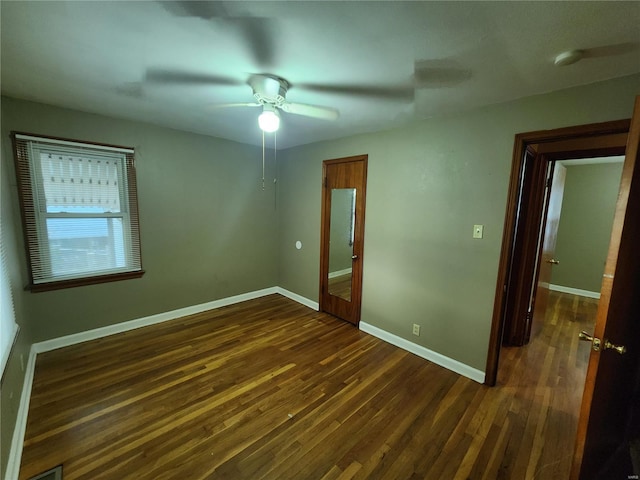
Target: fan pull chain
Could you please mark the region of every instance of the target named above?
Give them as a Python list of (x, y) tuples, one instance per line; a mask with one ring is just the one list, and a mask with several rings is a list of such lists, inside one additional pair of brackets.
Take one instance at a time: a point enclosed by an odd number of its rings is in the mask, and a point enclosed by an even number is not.
[(273, 181), (274, 185), (274, 209), (277, 209), (277, 172), (278, 174), (277, 165), (277, 132), (278, 131), (274, 132), (274, 177)]
[(265, 189), (265, 134), (263, 129), (262, 131), (262, 186), (263, 192)]

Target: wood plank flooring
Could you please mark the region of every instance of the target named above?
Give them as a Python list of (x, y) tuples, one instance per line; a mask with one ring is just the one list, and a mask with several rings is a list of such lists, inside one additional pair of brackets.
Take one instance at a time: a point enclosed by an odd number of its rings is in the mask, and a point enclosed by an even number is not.
[(20, 475), (23, 480), (62, 463), (65, 479), (418, 479), (565, 479), (568, 471), (589, 345), (578, 345), (577, 332), (593, 323), (596, 301), (551, 292), (549, 315), (540, 335), (526, 348), (504, 349), (498, 387), (485, 387), (357, 330), (353, 326), (276, 295), (42, 354), (37, 361)]
[(330, 294), (341, 298), (347, 301), (351, 301), (352, 277), (352, 273), (346, 274), (331, 278), (328, 279), (328, 288)]

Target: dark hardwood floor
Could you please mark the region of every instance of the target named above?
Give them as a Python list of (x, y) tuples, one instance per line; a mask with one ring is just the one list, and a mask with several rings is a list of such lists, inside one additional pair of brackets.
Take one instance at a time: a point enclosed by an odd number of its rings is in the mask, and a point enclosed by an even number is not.
[(347, 479), (351, 478), (418, 479), (565, 479), (568, 472), (589, 345), (578, 345), (577, 331), (591, 328), (596, 301), (552, 293), (546, 325), (528, 347), (503, 350), (498, 387), (485, 387), (357, 330), (352, 325), (275, 295), (49, 352), (38, 355), (20, 474), (22, 480), (62, 463), (65, 479)]

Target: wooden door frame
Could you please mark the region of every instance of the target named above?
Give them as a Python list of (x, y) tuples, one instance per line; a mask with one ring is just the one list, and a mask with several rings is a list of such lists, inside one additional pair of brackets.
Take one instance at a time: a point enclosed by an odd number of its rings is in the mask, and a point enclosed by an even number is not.
[(537, 261), (540, 253), (540, 241), (544, 233), (539, 227), (543, 225), (546, 214), (546, 207), (550, 192), (539, 186), (547, 184), (549, 173), (548, 160), (537, 152), (538, 144), (529, 144), (524, 147), (522, 163), (522, 174), (525, 178), (519, 182), (522, 190), (518, 195), (519, 214), (515, 220), (517, 223), (514, 229), (514, 238), (512, 246), (510, 265), (517, 265), (519, 270), (534, 273), (519, 280), (517, 289), (510, 291), (507, 287), (503, 319), (516, 318), (524, 319), (520, 322), (504, 322), (502, 343), (510, 345), (522, 345), (528, 342), (531, 328), (535, 287), (537, 283), (538, 269)]
[(329, 242), (330, 229), (331, 197), (327, 187), (327, 170), (331, 165), (355, 162), (362, 162), (364, 166), (362, 191), (356, 200), (357, 207), (354, 238), (359, 240), (354, 242), (352, 254), (358, 257), (359, 270), (360, 274), (352, 276), (352, 295), (351, 300), (354, 306), (354, 315), (357, 320), (354, 324), (358, 326), (361, 315), (364, 251), (364, 239), (368, 161), (368, 154), (332, 159), (323, 161), (322, 183), (320, 256), (319, 301), (319, 311), (325, 311), (324, 291), (328, 288)]
[[(497, 380), (499, 357), (505, 326), (505, 312), (507, 300), (516, 296), (522, 301), (526, 296), (526, 285), (531, 284), (531, 258), (537, 256), (537, 239), (541, 231), (542, 203), (538, 200), (544, 197), (546, 179), (544, 175), (537, 175), (523, 179), (526, 149), (536, 153), (533, 163), (534, 168), (543, 169), (539, 162), (548, 162), (563, 159), (581, 158), (624, 154), (631, 119), (615, 121), (522, 133), (515, 135), (512, 164), (497, 280), (484, 383), (489, 386), (494, 386)], [(529, 241), (534, 237), (536, 241)]]
[[(538, 333), (542, 330), (545, 315), (548, 303), (549, 285), (552, 273), (550, 264), (542, 265), (546, 257), (546, 250), (549, 221), (549, 213), (553, 196), (557, 193), (556, 174), (559, 170), (555, 160), (546, 159), (546, 154), (542, 154), (541, 163), (546, 164), (546, 184), (542, 214), (539, 223), (539, 233), (537, 254), (535, 258), (534, 272), (529, 290), (530, 294), (529, 310), (526, 316), (526, 322), (513, 322), (517, 324), (524, 324), (523, 335), (523, 341), (520, 345), (529, 343), (534, 324), (538, 324)], [(565, 169), (562, 181), (562, 189), (564, 189), (564, 177), (566, 173), (566, 167), (561, 167)], [(504, 317), (508, 325), (509, 315), (507, 311)], [(562, 198), (561, 193), (559, 207), (561, 210)], [(541, 295), (540, 289), (541, 285), (545, 294)], [(557, 235), (557, 224), (554, 235)], [(540, 278), (545, 271), (544, 278)], [(503, 344), (508, 343), (503, 340)]]
[[(634, 478), (624, 461), (625, 455), (632, 464), (631, 453), (625, 454), (624, 447), (629, 447), (628, 441), (640, 434), (640, 429), (637, 422), (639, 412), (638, 401), (640, 383), (640, 323), (636, 320), (640, 306), (640, 257), (637, 253), (637, 240), (640, 235), (640, 96), (636, 96), (628, 140), (609, 248), (604, 270), (600, 299), (593, 334), (594, 338), (602, 339), (605, 347), (599, 350), (591, 349), (577, 431), (570, 479), (601, 479), (603, 474), (610, 478)], [(616, 344), (627, 346), (627, 351), (623, 356), (613, 355), (606, 345), (609, 340)]]

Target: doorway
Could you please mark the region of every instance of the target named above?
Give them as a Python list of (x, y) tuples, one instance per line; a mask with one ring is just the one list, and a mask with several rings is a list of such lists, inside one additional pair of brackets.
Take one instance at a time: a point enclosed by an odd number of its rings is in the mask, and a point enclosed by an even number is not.
[[(507, 302), (514, 291), (535, 287), (535, 280), (522, 267), (523, 261), (540, 254), (537, 247), (526, 249), (516, 239), (535, 237), (539, 241), (544, 224), (530, 220), (536, 215), (542, 215), (542, 206), (531, 202), (530, 198), (545, 198), (546, 177), (542, 175), (542, 181), (532, 182), (523, 175), (525, 163), (529, 162), (529, 171), (543, 170), (542, 165), (559, 159), (562, 153), (567, 159), (588, 156), (625, 155), (614, 220), (601, 287), (594, 332), (579, 337), (589, 342), (589, 359), (581, 405), (570, 479), (614, 478), (610, 472), (629, 472), (632, 467), (637, 475), (640, 469), (617, 459), (630, 456), (632, 442), (638, 442), (640, 436), (633, 419), (637, 421), (640, 396), (640, 325), (636, 315), (640, 307), (640, 257), (637, 253), (637, 240), (640, 236), (640, 97), (636, 97), (634, 115), (630, 121), (611, 122), (517, 135), (498, 280), (487, 367), (487, 385), (495, 384), (501, 341), (505, 320), (503, 316)], [(517, 236), (523, 225), (530, 227), (526, 234)], [(528, 192), (529, 198), (524, 199), (521, 192)]]
[(530, 337), (536, 301), (548, 294), (548, 282), (540, 278), (540, 259), (544, 245), (545, 222), (551, 194), (555, 160), (564, 160), (624, 155), (630, 123), (629, 120), (618, 121), (526, 133), (516, 135), (508, 200), (494, 306), (494, 312), (486, 370), (485, 385), (496, 385), (500, 348), (504, 339), (507, 344), (517, 346), (525, 344)]
[(556, 168), (560, 165), (566, 168), (566, 174), (560, 218), (557, 227), (557, 242), (553, 251), (553, 258), (557, 261), (552, 266), (549, 289), (553, 291), (557, 291), (591, 298), (599, 299), (602, 280), (613, 224), (617, 197), (621, 179), (624, 156), (589, 159), (579, 159), (556, 162)]
[(321, 224), (320, 285), (320, 310), (345, 320), (355, 325), (360, 322), (362, 287), (365, 208), (366, 201), (367, 155), (349, 157), (323, 161), (323, 178)]
[(608, 160), (599, 159), (559, 161), (555, 162), (539, 263), (540, 268), (538, 282), (547, 286), (544, 299), (537, 295), (530, 336), (524, 346), (502, 345), (497, 382), (503, 389), (519, 389), (523, 404), (531, 402), (526, 415), (535, 418), (536, 412), (534, 405), (541, 404), (547, 416), (539, 421), (547, 428), (541, 428), (538, 440), (542, 446), (532, 457), (537, 469), (536, 478), (567, 478), (571, 467), (572, 451), (561, 446), (575, 444), (579, 414), (589, 358), (589, 347), (578, 338), (581, 331), (593, 333), (596, 320), (599, 293), (613, 220), (622, 170), (622, 163), (600, 163)]
[[(548, 200), (545, 205), (539, 244), (539, 253), (536, 261), (537, 271), (533, 272), (534, 281), (527, 314), (531, 318), (524, 327), (524, 342), (513, 341), (515, 328), (512, 323), (507, 323), (513, 336), (503, 338), (503, 346), (520, 346), (527, 343), (542, 331), (548, 315), (550, 291), (596, 299), (600, 299), (600, 291), (613, 223), (617, 198), (621, 179), (624, 156), (615, 156), (551, 161), (549, 167), (552, 171), (547, 194)], [(592, 324), (587, 331), (593, 331)]]

